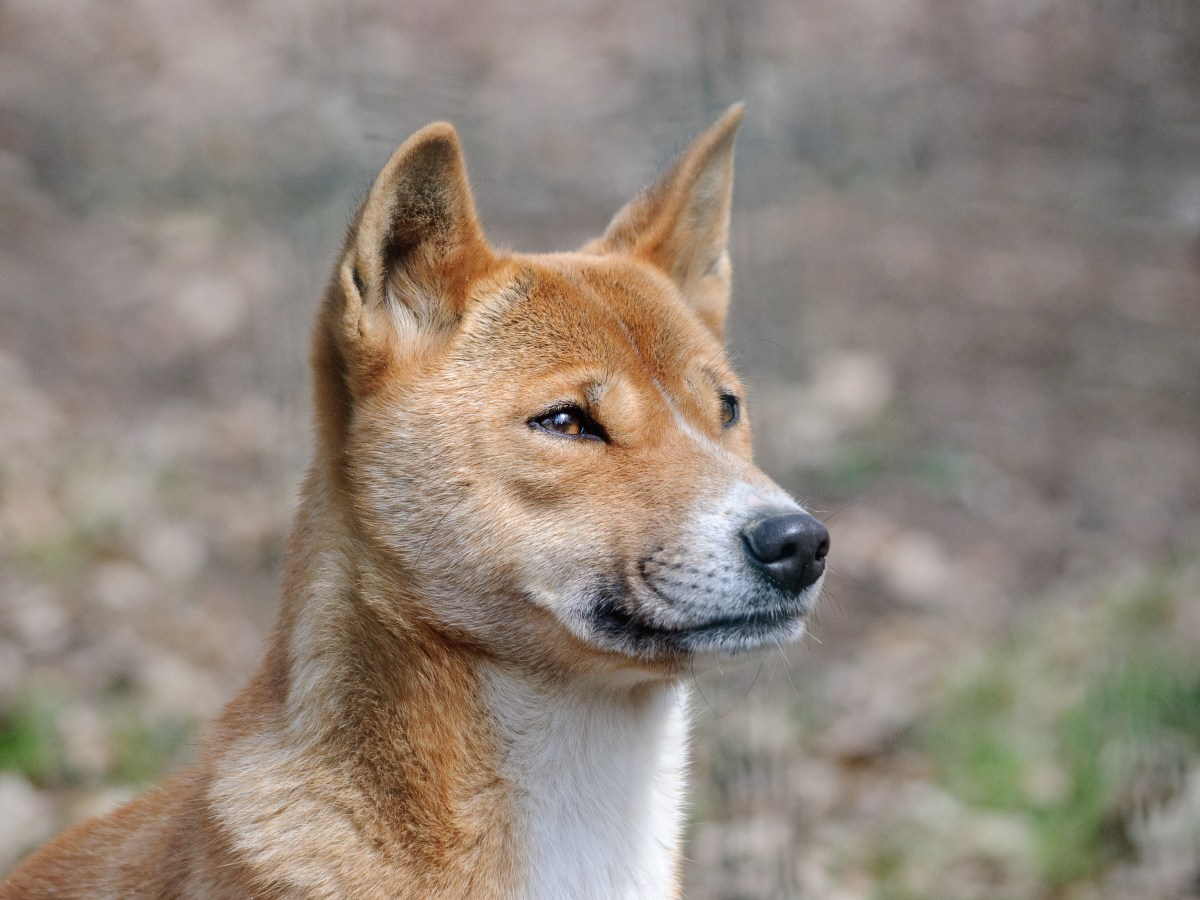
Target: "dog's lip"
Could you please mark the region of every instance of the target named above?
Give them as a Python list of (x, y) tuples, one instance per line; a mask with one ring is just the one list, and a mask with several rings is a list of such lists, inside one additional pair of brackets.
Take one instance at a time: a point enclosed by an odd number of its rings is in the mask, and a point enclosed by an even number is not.
[(735, 615), (722, 616), (698, 622), (673, 626), (658, 626), (647, 622), (647, 627), (666, 635), (690, 636), (729, 631), (767, 631), (793, 624), (807, 615), (807, 608), (800, 606), (795, 607), (780, 607), (764, 610), (757, 610)]
[[(812, 603), (807, 602), (807, 590), (792, 602), (778, 602), (768, 607), (756, 607), (718, 615), (699, 621), (664, 624), (647, 619), (634, 613), (625, 613), (644, 628), (661, 636), (676, 637), (688, 637), (727, 632), (750, 631), (759, 633), (784, 628), (806, 618), (812, 607)], [(661, 601), (675, 607), (679, 601), (665, 596), (643, 580), (641, 585)]]
[(653, 590), (652, 585), (642, 584), (640, 591), (631, 591), (629, 584), (602, 586), (594, 596), (588, 615), (590, 635), (601, 644), (644, 658), (685, 658), (694, 655), (748, 652), (780, 640), (791, 640), (805, 632), (808, 615), (815, 605), (816, 593), (809, 589), (797, 595), (758, 598), (759, 602), (716, 604), (698, 609), (679, 598), (668, 598)]
[(666, 625), (620, 607), (611, 607), (605, 611), (607, 618), (615, 624), (634, 630), (641, 637), (664, 638), (676, 641), (724, 634), (763, 635), (793, 627), (798, 622), (806, 618), (810, 608), (807, 603), (774, 606), (766, 609), (745, 610), (734, 614), (717, 615), (703, 620)]

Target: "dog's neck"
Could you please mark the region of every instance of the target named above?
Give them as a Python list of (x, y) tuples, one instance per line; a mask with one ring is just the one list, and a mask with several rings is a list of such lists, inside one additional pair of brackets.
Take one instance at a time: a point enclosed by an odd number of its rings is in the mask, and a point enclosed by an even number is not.
[(386, 632), (370, 619), (369, 575), (347, 569), (347, 558), (325, 547), (301, 548), (305, 562), (292, 571), (285, 610), (272, 658), (283, 667), (285, 739), (305, 751), (337, 756), (363, 791), (376, 843), (390, 835), (401, 851), (445, 858), (459, 855), (482, 884), (509, 883), (519, 897), (537, 898), (670, 896), (677, 890), (687, 753), (686, 688), (674, 680), (619, 685), (542, 676), (496, 662), (431, 634)]
[(677, 880), (687, 755), (687, 690), (677, 682), (646, 684), (633, 688), (573, 683), (565, 685), (537, 683), (515, 673), (492, 667), (484, 675), (486, 704), (502, 751), (502, 771), (515, 790), (515, 803), (528, 866), (526, 898), (669, 897)]

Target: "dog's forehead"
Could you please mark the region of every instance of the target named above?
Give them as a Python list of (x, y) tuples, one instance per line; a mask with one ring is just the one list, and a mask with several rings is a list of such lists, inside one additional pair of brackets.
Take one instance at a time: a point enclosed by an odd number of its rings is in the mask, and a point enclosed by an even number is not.
[(571, 361), (616, 365), (620, 359), (635, 360), (652, 374), (681, 373), (697, 367), (720, 371), (725, 369), (722, 344), (691, 313), (668, 280), (645, 266), (620, 260), (572, 254), (531, 258), (512, 267), (484, 291), (469, 329), (477, 340), (492, 348), (524, 355), (531, 353), (555, 364)]

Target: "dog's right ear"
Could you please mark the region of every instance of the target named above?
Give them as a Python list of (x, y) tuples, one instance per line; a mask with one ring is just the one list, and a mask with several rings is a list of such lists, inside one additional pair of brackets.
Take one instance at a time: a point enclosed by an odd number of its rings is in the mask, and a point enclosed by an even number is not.
[(471, 281), (491, 257), (478, 220), (457, 135), (449, 123), (431, 123), (408, 139), (392, 156), (372, 186), (352, 227), (339, 273), (340, 286), (346, 300), (342, 314), (348, 340), (377, 347), (382, 343), (397, 352), (414, 351), (426, 341), (449, 332), (461, 317)]

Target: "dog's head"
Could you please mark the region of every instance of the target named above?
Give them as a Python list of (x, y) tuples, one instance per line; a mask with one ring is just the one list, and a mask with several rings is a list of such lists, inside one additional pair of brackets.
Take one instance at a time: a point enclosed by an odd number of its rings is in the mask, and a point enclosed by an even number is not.
[(735, 106), (693, 144), (660, 180), (621, 210), (604, 235), (573, 254), (521, 255), (490, 248), (478, 223), (456, 134), (448, 124), (430, 125), (409, 139), (388, 162), (363, 204), (333, 276), (317, 329), (314, 358), (320, 440), (317, 463), (355, 534), (356, 553), (367, 553), (398, 627), (414, 619), (492, 654), (539, 664), (672, 671), (698, 654), (735, 652), (799, 636), (821, 586), (828, 543), (827, 531), (751, 463), (750, 429), (741, 386), (724, 353), (723, 334), (731, 286), (727, 238), (731, 199), (733, 141), (742, 110)]

